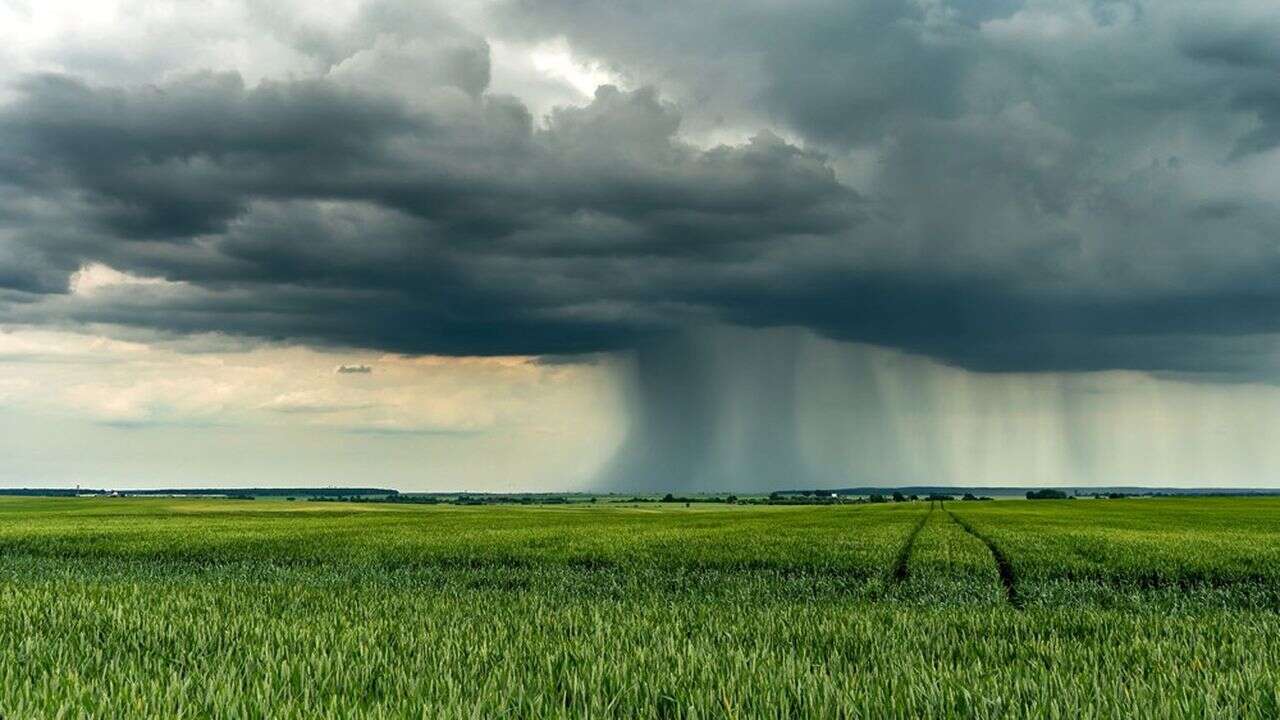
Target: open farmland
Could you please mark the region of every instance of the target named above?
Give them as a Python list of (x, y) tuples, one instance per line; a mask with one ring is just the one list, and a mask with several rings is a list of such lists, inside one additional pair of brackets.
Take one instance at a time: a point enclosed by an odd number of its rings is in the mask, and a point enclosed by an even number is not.
[(771, 717), (1277, 717), (1280, 701), (1280, 501), (1208, 498), (789, 507), (673, 506), (464, 507), (175, 499), (5, 499), (0, 508), (0, 711), (4, 717)]

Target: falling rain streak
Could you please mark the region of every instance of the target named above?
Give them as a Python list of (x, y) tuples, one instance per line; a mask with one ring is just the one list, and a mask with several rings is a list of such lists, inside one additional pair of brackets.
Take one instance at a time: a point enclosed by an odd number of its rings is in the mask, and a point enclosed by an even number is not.
[(720, 327), (664, 337), (635, 351), (629, 385), (630, 429), (618, 452), (601, 472), (601, 486), (617, 490), (762, 490), (872, 484), (1113, 485), (1266, 485), (1280, 469), (1280, 426), (1273, 422), (1280, 395), (1273, 385), (1206, 383), (1129, 371), (1086, 373), (976, 373), (896, 351), (829, 340), (800, 329), (756, 330)]

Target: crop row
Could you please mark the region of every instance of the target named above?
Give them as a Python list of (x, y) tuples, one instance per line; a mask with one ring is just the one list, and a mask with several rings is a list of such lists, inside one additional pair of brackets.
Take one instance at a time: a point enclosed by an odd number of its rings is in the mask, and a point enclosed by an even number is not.
[[(566, 567), (546, 575), (527, 568), (458, 569), (402, 572), (374, 569), (348, 576), (321, 568), (209, 567), (58, 562), (21, 566), (11, 560), (0, 593), (0, 711), (7, 717), (599, 717), (1274, 717), (1278, 709), (1274, 668), (1280, 665), (1280, 618), (1272, 612), (1220, 610), (1174, 615), (1138, 608), (1013, 609), (1003, 603), (930, 606), (860, 600), (770, 573), (691, 571), (680, 583), (654, 589), (638, 577), (607, 590), (590, 586), (609, 574)], [(931, 549), (919, 555), (925, 568), (960, 568), (969, 560)]]

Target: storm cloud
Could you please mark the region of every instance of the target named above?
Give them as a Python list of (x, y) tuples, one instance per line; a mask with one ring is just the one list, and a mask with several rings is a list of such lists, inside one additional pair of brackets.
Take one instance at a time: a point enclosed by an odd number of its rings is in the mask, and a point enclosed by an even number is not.
[(11, 366), (0, 387), (12, 481), (110, 472), (126, 430), (139, 450), (131, 465), (157, 484), (216, 465), (241, 477), (276, 476), (306, 455), (312, 471), (345, 483), (374, 459), (407, 489), (564, 488), (751, 490), (890, 482), (1266, 484), (1280, 469), (1274, 410), (1280, 387), (1280, 91), (1280, 14), (1272, 2), (1165, 0), (880, 0), (710, 3), (484, 0), (439, 4), (378, 0), (108, 4), (98, 14), (51, 2), (0, 4), (0, 342)]
[[(1280, 142), (1280, 97), (1274, 89), (1280, 16), (1263, 4), (1235, 3), (1212, 10), (1181, 2), (866, 2), (843, 3), (640, 4), (581, 2), (493, 3), (459, 17), (377, 2), (321, 33), (279, 14), (251, 13), (254, 28), (308, 61), (310, 72), (248, 78), (236, 69), (196, 69), (140, 81), (130, 73), (89, 72), (74, 63), (11, 77), (0, 112), (0, 322), (134, 327), (179, 334), (211, 332), (406, 353), (559, 355), (663, 347), (668, 335), (704, 325), (804, 328), (829, 338), (901, 349), (969, 369), (998, 372), (1129, 369), (1270, 382), (1280, 316), (1276, 150)], [(492, 92), (493, 44), (555, 40), (612, 70), (620, 82), (538, 117), (522, 97)], [(72, 277), (94, 263), (148, 283), (121, 283), (76, 293)]]

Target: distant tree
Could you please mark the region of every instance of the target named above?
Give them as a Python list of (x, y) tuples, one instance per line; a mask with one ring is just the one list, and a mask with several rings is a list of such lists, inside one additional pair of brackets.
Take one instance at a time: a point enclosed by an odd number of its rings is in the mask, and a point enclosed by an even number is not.
[(738, 503), (738, 497), (735, 495), (729, 495), (725, 501), (730, 504), (734, 504)]
[(966, 492), (962, 497), (962, 501), (977, 501), (979, 498), (971, 493)]
[(883, 495), (877, 494), (871, 494), (868, 498), (868, 502), (873, 503), (883, 503), (888, 501)]
[(1030, 500), (1059, 499), (1067, 499), (1069, 496), (1064, 491), (1053, 489), (1032, 490), (1026, 493), (1026, 498)]
[(892, 495), (893, 502), (903, 502), (907, 499), (902, 493), (898, 491), (894, 491)]
[(676, 500), (672, 493), (668, 493), (662, 497), (662, 502), (668, 503), (677, 501)]
[(917, 501), (921, 498), (916, 494), (911, 494), (908, 498), (912, 501)]

